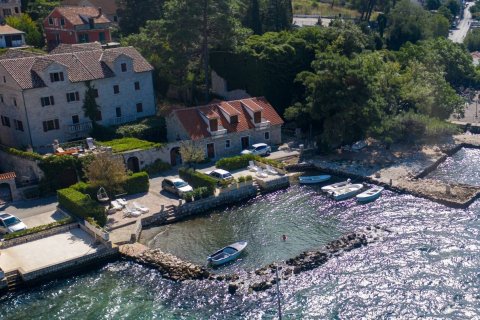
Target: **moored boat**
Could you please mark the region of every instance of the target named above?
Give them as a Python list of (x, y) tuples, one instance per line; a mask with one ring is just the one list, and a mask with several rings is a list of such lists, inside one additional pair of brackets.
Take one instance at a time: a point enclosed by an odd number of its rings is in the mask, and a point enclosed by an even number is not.
[(335, 189), (335, 190), (331, 192), (332, 197), (336, 200), (343, 200), (351, 197), (359, 193), (363, 187), (363, 185), (361, 184), (348, 184), (348, 185), (342, 188)]
[(356, 196), (357, 201), (360, 202), (366, 202), (375, 200), (380, 197), (381, 194), (384, 189), (383, 187), (379, 186), (375, 186), (357, 195)]
[(247, 241), (240, 241), (229, 245), (219, 250), (211, 255), (207, 258), (207, 262), (215, 266), (221, 265), (234, 260), (238, 257), (248, 244)]
[(342, 188), (346, 186), (351, 183), (351, 181), (350, 179), (346, 179), (348, 180), (336, 183), (322, 187), (321, 190), (324, 192), (331, 192), (335, 190), (336, 189)]
[(323, 182), (328, 181), (331, 177), (331, 175), (320, 175), (316, 176), (307, 176), (299, 177), (299, 183), (304, 184), (314, 184)]

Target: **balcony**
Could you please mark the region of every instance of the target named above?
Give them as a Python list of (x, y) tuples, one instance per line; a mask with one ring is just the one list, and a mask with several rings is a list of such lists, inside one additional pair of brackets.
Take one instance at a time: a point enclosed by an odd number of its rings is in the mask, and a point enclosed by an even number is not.
[(209, 131), (212, 136), (213, 137), (217, 137), (225, 135), (227, 132), (227, 130), (225, 128), (221, 127), (219, 127), (218, 130), (214, 131)]
[(120, 117), (117, 117), (110, 120), (109, 123), (110, 125), (115, 126), (127, 123), (136, 121), (138, 119), (134, 116), (124, 116)]
[(82, 123), (81, 123), (70, 125), (67, 126), (67, 132), (72, 134), (76, 133), (87, 132), (91, 130), (92, 128), (92, 122), (84, 122)]
[(267, 128), (270, 127), (271, 122), (267, 120), (263, 118), (262, 118), (261, 122), (257, 123), (255, 123), (255, 128), (258, 130), (262, 130)]

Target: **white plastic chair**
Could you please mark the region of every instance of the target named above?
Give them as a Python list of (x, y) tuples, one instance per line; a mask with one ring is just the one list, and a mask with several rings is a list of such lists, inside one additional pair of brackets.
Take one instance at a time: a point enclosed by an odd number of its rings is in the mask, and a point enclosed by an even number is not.
[(253, 161), (249, 161), (249, 165), (248, 167), (249, 171), (256, 172), (258, 172), (259, 167), (255, 165)]
[(277, 173), (277, 171), (273, 169), (270, 165), (266, 165), (266, 170), (264, 171), (268, 174), (272, 175), (276, 175)]
[(147, 213), (149, 212), (149, 208), (146, 207), (136, 202), (133, 202), (133, 204), (134, 208), (141, 212), (142, 213)]
[(94, 142), (93, 138), (89, 137), (90, 138), (86, 138), (86, 142), (89, 149), (90, 150), (95, 150), (96, 148), (95, 144), (94, 146)]
[(128, 201), (126, 199), (120, 198), (116, 200), (120, 205), (124, 207), (128, 205)]
[(262, 178), (267, 178), (268, 176), (268, 174), (264, 172), (262, 168), (259, 168), (256, 174), (257, 177)]
[(129, 207), (125, 207), (125, 209), (123, 210), (125, 217), (139, 217), (141, 214), (141, 212), (135, 209)]
[(117, 202), (119, 201), (113, 200), (115, 201), (111, 201), (111, 205), (112, 209), (116, 209), (114, 210), (118, 211), (122, 209), (122, 206)]

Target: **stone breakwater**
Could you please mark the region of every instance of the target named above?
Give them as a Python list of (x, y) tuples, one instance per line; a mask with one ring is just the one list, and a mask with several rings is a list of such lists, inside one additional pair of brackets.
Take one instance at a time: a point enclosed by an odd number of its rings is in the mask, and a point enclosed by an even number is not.
[(244, 272), (240, 274), (230, 274), (224, 275), (212, 274), (204, 267), (182, 260), (171, 254), (163, 252), (158, 249), (151, 249), (139, 243), (122, 245), (119, 250), (122, 255), (137, 262), (151, 267), (156, 269), (161, 273), (163, 277), (174, 281), (197, 280), (204, 280), (223, 281), (228, 283), (228, 290), (230, 294), (234, 294), (239, 290), (243, 292), (262, 291), (270, 289), (276, 282), (276, 277), (275, 272), (278, 265), (278, 267), (281, 279), (285, 280), (297, 274), (317, 268), (321, 266), (331, 259), (342, 253), (366, 246), (370, 243), (377, 241), (390, 231), (377, 225), (371, 227), (369, 226), (362, 230), (346, 234), (336, 240), (330, 242), (322, 248), (316, 251), (306, 251), (297, 256), (286, 261), (276, 264), (271, 264), (254, 271)]

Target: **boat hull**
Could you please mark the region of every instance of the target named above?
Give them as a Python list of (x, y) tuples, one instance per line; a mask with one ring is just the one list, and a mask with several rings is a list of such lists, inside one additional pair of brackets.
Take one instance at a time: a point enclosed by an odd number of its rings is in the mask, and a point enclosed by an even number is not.
[(384, 190), (383, 187), (379, 187), (377, 188), (373, 188), (366, 191), (356, 196), (357, 201), (363, 203), (373, 201), (379, 198)]
[(246, 241), (241, 241), (232, 244), (221, 249), (216, 252), (207, 258), (207, 263), (208, 263), (214, 266), (218, 266), (232, 261), (238, 258), (248, 244)]
[(332, 192), (332, 197), (336, 200), (344, 200), (352, 197), (361, 192), (363, 185), (359, 184), (352, 184), (345, 187)]
[(347, 181), (340, 182), (325, 186), (321, 188), (322, 191), (327, 193), (332, 192), (339, 189), (343, 188), (350, 184), (350, 183), (347, 179)]
[(332, 177), (329, 175), (322, 175), (318, 176), (315, 176), (299, 177), (299, 183), (302, 184), (315, 184), (324, 182), (329, 180)]

